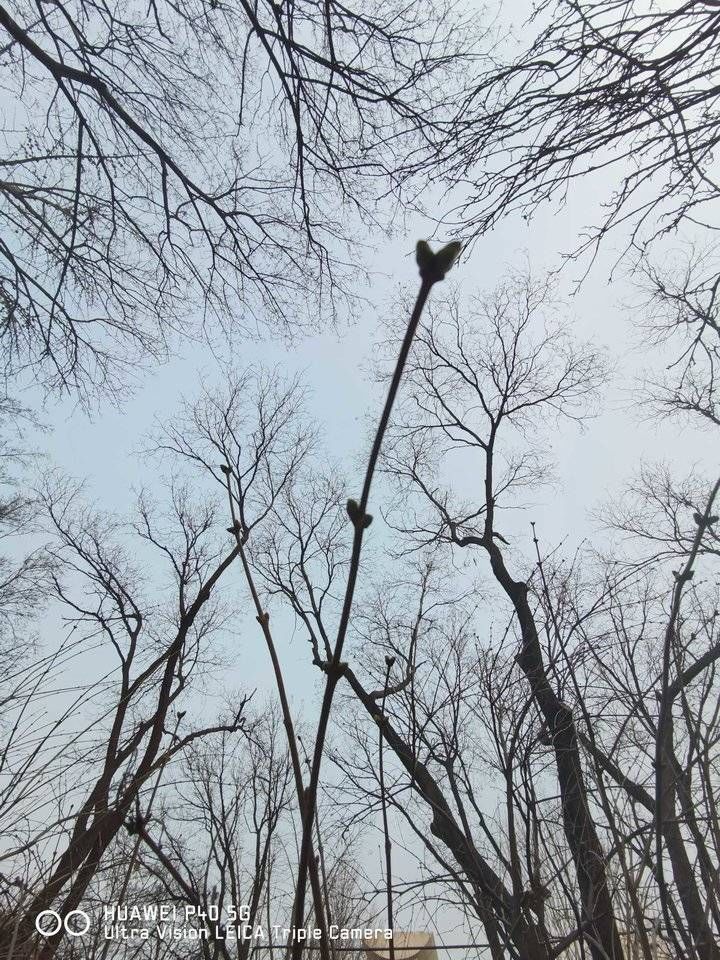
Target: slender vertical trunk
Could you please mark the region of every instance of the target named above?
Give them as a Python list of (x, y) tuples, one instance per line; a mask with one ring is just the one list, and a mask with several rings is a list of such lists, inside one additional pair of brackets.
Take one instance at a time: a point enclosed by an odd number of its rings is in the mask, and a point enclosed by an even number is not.
[(571, 711), (557, 697), (547, 677), (536, 627), (527, 597), (528, 589), (525, 583), (513, 580), (506, 568), (503, 557), (490, 532), (482, 541), (490, 556), (493, 573), (513, 604), (520, 626), (522, 642), (518, 662), (529, 682), (532, 695), (547, 725), (553, 744), (560, 789), (564, 831), (573, 860), (582, 901), (583, 912), (590, 932), (589, 947), (593, 960), (624, 960), (624, 950), (615, 919), (612, 900), (607, 881), (604, 854), (590, 811), (588, 793), (584, 778), (577, 735)]

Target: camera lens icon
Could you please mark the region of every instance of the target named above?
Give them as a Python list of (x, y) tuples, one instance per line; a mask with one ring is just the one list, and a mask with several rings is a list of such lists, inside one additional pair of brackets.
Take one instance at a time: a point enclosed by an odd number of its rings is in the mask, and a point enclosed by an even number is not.
[(48, 909), (40, 912), (35, 918), (35, 928), (43, 937), (47, 938), (57, 935), (62, 928), (70, 937), (81, 937), (89, 930), (91, 923), (90, 916), (85, 912), (78, 909), (70, 911), (64, 918), (56, 911)]

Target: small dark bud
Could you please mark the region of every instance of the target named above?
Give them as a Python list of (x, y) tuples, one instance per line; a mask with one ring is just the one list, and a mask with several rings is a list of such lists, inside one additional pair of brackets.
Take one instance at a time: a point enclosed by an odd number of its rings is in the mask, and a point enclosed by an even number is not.
[(433, 253), (427, 241), (421, 240), (416, 244), (416, 260), (421, 278), (426, 281), (435, 282), (442, 280), (457, 260), (462, 248), (462, 243), (454, 241), (443, 246), (437, 253)]
[(349, 498), (346, 503), (347, 514), (355, 527), (361, 526), (364, 530), (371, 525), (373, 518), (371, 514), (361, 514), (358, 502), (352, 498)]

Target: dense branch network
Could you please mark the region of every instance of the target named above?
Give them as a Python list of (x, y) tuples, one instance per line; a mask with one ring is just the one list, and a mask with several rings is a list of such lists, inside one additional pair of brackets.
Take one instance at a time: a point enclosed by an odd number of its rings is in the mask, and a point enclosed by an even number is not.
[(13, 4), (0, 8), (4, 41), (0, 54), (6, 92), (0, 184), (2, 330), (9, 370), (38, 363), (51, 385), (71, 386), (105, 379), (167, 348), (170, 335), (194, 336), (205, 321), (221, 320), (242, 333), (266, 325), (286, 332), (332, 319), (344, 307), (350, 270), (348, 248), (366, 216), (380, 227), (371, 211), (376, 198), (400, 186), (394, 175), (398, 156), (415, 142), (422, 150), (430, 130), (446, 121), (464, 52), (452, 21), (440, 8), (384, 7), (382, 13), (368, 14), (334, 2), (273, 3), (153, 2), (146, 8), (80, 1), (71, 3)]

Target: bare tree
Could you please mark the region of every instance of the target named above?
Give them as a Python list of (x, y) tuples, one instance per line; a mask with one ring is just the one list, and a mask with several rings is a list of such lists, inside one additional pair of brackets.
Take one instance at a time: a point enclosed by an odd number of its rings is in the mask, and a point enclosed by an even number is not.
[(717, 298), (719, 280), (714, 262), (715, 252), (712, 246), (702, 249), (691, 245), (687, 250), (674, 250), (659, 267), (645, 261), (643, 265), (641, 287), (643, 294), (634, 308), (639, 319), (638, 325), (645, 341), (657, 347), (668, 360), (661, 371), (649, 375), (641, 398), (651, 410), (663, 417), (676, 419), (680, 416), (686, 421), (711, 429), (720, 425), (717, 394), (718, 362), (720, 355), (720, 328)]
[[(292, 769), (278, 719), (268, 715), (255, 720), (247, 742), (240, 750), (236, 737), (225, 735), (205, 740), (201, 751), (186, 760), (186, 768), (177, 779), (176, 796), (166, 798), (166, 809), (156, 825), (141, 823), (138, 833), (142, 842), (141, 867), (157, 878), (165, 893), (161, 900), (197, 907), (197, 924), (210, 930), (211, 936), (201, 941), (204, 956), (245, 959), (257, 948), (265, 945), (265, 938), (224, 937), (227, 927), (256, 929), (278, 900), (282, 903), (283, 877), (287, 872), (286, 854), (288, 814), (292, 806)], [(202, 918), (213, 915), (211, 906), (217, 910), (216, 920)]]
[[(24, 842), (4, 853), (6, 860), (32, 850), (34, 862), (20, 930), (29, 941), (37, 913), (57, 903), (64, 915), (79, 904), (103, 858), (148, 782), (171, 758), (212, 730), (233, 732), (242, 729), (245, 699), (238, 700), (223, 718), (172, 734), (167, 728), (171, 711), (178, 708), (209, 639), (222, 626), (224, 614), (214, 597), (215, 588), (238, 554), (236, 550), (213, 541), (213, 510), (191, 505), (185, 491), (175, 488), (167, 522), (155, 517), (147, 503), (141, 506), (134, 533), (170, 565), (170, 589), (153, 593), (119, 543), (123, 528), (76, 506), (66, 488), (50, 487), (45, 494), (46, 509), (57, 539), (57, 564), (64, 574), (50, 573), (57, 601), (65, 608), (72, 641), (33, 664), (16, 705), (12, 750), (8, 754), (3, 802), (7, 825), (26, 823)], [(58, 666), (92, 655), (94, 645), (100, 654), (100, 675), (81, 682), (56, 720), (33, 728), (34, 705), (43, 687), (58, 682)], [(42, 946), (41, 955), (52, 957), (59, 939), (50, 936)], [(82, 709), (95, 707), (86, 724), (75, 730)], [(58, 819), (52, 817), (54, 787), (58, 789)], [(103, 656), (117, 659), (115, 666), (102, 667)]]
[(199, 328), (194, 318), (232, 320), (235, 334), (266, 324), (287, 331), (332, 317), (347, 281), (347, 243), (364, 218), (380, 227), (372, 200), (400, 186), (394, 175), (399, 157), (428, 146), (427, 130), (446, 122), (466, 44), (450, 6), (412, 8), (395, 3), (376, 12), (313, 0), (290, 4), (202, 1), (179, 5), (160, 0), (144, 7), (85, 2), (32, 4), (21, 1), (1, 8), (3, 84), (8, 99), (0, 198), (4, 228), (2, 249), (2, 335), (10, 370), (32, 365), (52, 386), (74, 387), (101, 382), (165, 349), (169, 336), (193, 336)]
[(718, 13), (714, 5), (701, 0), (657, 5), (634, 0), (541, 0), (517, 31), (506, 29), (439, 149), (446, 181), (462, 189), (457, 211), (460, 230), (478, 237), (511, 212), (529, 219), (543, 203), (574, 203), (576, 181), (591, 184), (603, 201), (578, 240), (573, 240), (563, 255), (573, 260), (588, 252), (591, 264), (605, 237), (615, 233), (620, 253), (610, 271), (636, 275), (644, 295), (628, 309), (629, 318), (640, 327), (643, 342), (675, 353), (659, 372), (647, 373), (653, 405), (664, 412), (681, 409), (717, 423), (717, 404), (714, 396), (718, 345), (716, 244), (718, 188), (713, 155), (718, 138), (717, 79), (720, 66), (717, 49)]
[[(438, 526), (417, 522), (407, 531), (418, 542), (446, 540), (457, 550), (485, 550), (495, 579), (511, 602), (516, 618), (520, 644), (517, 662), (525, 676), (555, 758), (565, 838), (575, 867), (582, 908), (581, 924), (587, 932), (591, 955), (621, 956), (623, 947), (613, 917), (613, 896), (603, 863), (605, 855), (591, 801), (581, 745), (567, 684), (578, 685), (578, 665), (570, 662), (566, 682), (558, 686), (558, 667), (568, 655), (557, 626), (562, 609), (554, 598), (549, 612), (548, 645), (544, 647), (529, 575), (512, 576), (504, 539), (495, 526), (513, 491), (530, 477), (526, 457), (518, 453), (504, 467), (497, 457), (499, 440), (513, 424), (522, 436), (541, 409), (574, 416), (573, 408), (587, 397), (599, 370), (591, 354), (575, 353), (571, 347), (554, 347), (552, 357), (528, 338), (533, 300), (530, 292), (519, 299), (521, 310), (508, 312), (502, 295), (486, 312), (494, 344), (478, 345), (453, 315), (430, 328), (426, 341), (420, 340), (417, 365), (410, 375), (408, 419), (397, 424), (398, 452), (391, 457), (390, 467), (404, 483), (417, 489)], [(672, 776), (671, 671), (680, 598), (706, 533), (714, 495), (706, 490), (702, 512), (695, 515), (696, 531), (676, 580), (665, 630), (663, 668), (653, 687), (660, 705), (655, 735), (657, 780), (653, 803), (657, 841), (655, 862), (660, 881), (660, 896), (667, 902), (662, 880), (663, 842), (679, 854), (673, 868), (693, 949), (702, 957), (716, 957), (718, 945), (693, 882), (687, 853), (675, 833), (677, 784)], [(455, 446), (470, 452), (478, 467), (466, 461), (484, 490), (481, 500), (476, 493), (469, 508), (448, 491), (428, 461), (429, 448), (438, 461), (447, 460)], [(593, 722), (584, 712), (581, 689), (574, 694), (592, 739)], [(542, 560), (539, 554), (540, 586), (544, 589)]]

